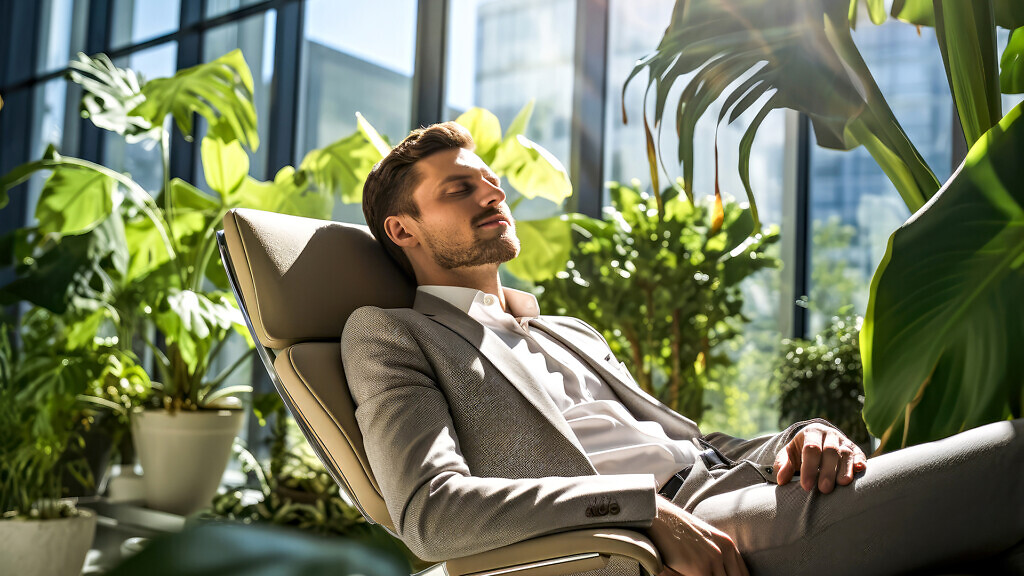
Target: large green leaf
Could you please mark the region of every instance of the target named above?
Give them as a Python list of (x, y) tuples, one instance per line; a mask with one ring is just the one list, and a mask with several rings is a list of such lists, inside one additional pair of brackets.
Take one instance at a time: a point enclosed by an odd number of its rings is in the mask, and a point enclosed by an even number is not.
[[(935, 27), (934, 0), (894, 0), (891, 10), (891, 15), (897, 19), (914, 25)], [(960, 2), (960, 0), (944, 1), (943, 4), (987, 4), (993, 6), (995, 24), (1001, 27), (1011, 29), (1024, 26), (1024, 3), (1019, 0), (971, 0), (967, 2)]]
[(217, 192), (223, 197), (228, 195), (238, 188), (249, 171), (250, 164), (248, 156), (239, 141), (231, 137), (230, 130), (225, 123), (221, 122), (211, 128), (201, 143), (201, 156), (205, 178), (211, 189)]
[(212, 343), (212, 335), (226, 336), (222, 333), (230, 329), (235, 324), (243, 324), (244, 320), (239, 312), (224, 295), (213, 294), (209, 295), (189, 290), (172, 289), (168, 292), (165, 302), (155, 316), (156, 326), (166, 335), (168, 345), (177, 345), (186, 364), (193, 369), (208, 352)]
[(997, 50), (992, 7), (988, 2), (973, 2), (939, 2), (940, 9), (935, 12), (936, 33), (948, 80), (962, 128), (969, 148), (985, 133), (1002, 118), (999, 85), (999, 70), (996, 60)]
[[(715, 102), (724, 97), (718, 121), (733, 121), (749, 109), (757, 111), (741, 143), (739, 171), (752, 206), (754, 202), (747, 165), (754, 135), (771, 109), (788, 108), (809, 116), (819, 145), (836, 149), (850, 149), (861, 143), (871, 152), (913, 212), (938, 189), (938, 182), (889, 109), (850, 35), (848, 15), (849, 3), (836, 0), (796, 0), (769, 2), (758, 0), (677, 0), (669, 25), (655, 53), (639, 61), (624, 84), (623, 92), (640, 71), (648, 70), (647, 92), (655, 91), (653, 124), (659, 131), (667, 109), (670, 90), (685, 76), (690, 76), (679, 98), (674, 125), (679, 135), (678, 160), (682, 165), (686, 190), (692, 197), (696, 125)], [(656, 159), (650, 154), (652, 174), (657, 175)]]
[(472, 136), (475, 144), (475, 152), (487, 165), (493, 161), (498, 148), (502, 141), (501, 128), (498, 118), (491, 112), (482, 108), (474, 107), (465, 112), (457, 118), (456, 122), (466, 128)]
[(109, 216), (113, 209), (113, 200), (112, 196), (115, 185), (114, 180), (104, 173), (74, 166), (60, 165), (54, 167), (51, 175), (44, 184), (35, 211), (41, 232), (65, 235), (80, 234), (89, 231)]
[(517, 220), (516, 225), (517, 234), (521, 244), (521, 252), (519, 256), (505, 264), (507, 270), (519, 278), (533, 282), (538, 282), (552, 278), (560, 271), (564, 270), (569, 257), (572, 244), (572, 221), (580, 215), (567, 214), (542, 220)]
[(297, 172), (289, 165), (278, 171), (273, 181), (265, 182), (246, 177), (239, 189), (228, 197), (225, 204), (226, 208), (250, 208), (299, 216), (324, 219), (329, 218), (333, 205), (333, 198), (326, 192), (309, 185), (305, 172)]
[(873, 434), (882, 437), (886, 449), (944, 437), (973, 426), (1022, 413), (1021, 391), (1024, 386), (1024, 356), (1018, 353), (1024, 343), (1024, 210), (1024, 121), (1021, 117), (1024, 106), (1018, 105), (971, 148), (963, 165), (928, 205), (891, 236), (885, 256), (872, 281), (871, 295), (861, 337), (866, 396), (864, 418)]
[(251, 150), (257, 150), (259, 143), (256, 114), (253, 102), (253, 82), (250, 70), (240, 50), (237, 49), (213, 61), (181, 70), (172, 77), (155, 79), (148, 82), (141, 88), (146, 100), (130, 111), (130, 115), (140, 116), (153, 125), (160, 127), (168, 114), (173, 116), (179, 129), (188, 140), (193, 132), (193, 113), (198, 113), (206, 119), (211, 126), (224, 122), (231, 139), (236, 139)]
[(862, 2), (866, 5), (869, 16), (873, 24), (878, 25), (884, 23), (887, 18), (884, 0), (850, 0), (848, 16), (851, 27), (855, 27), (857, 19), (859, 6)]
[(500, 144), (492, 167), (497, 174), (505, 177), (510, 185), (523, 196), (527, 198), (541, 197), (559, 205), (572, 194), (572, 186), (565, 168), (556, 157), (540, 145), (519, 133)]
[(122, 69), (115, 66), (105, 54), (99, 54), (93, 58), (79, 52), (76, 59), (69, 61), (69, 76), (72, 81), (82, 86), (84, 92), (81, 104), (83, 117), (89, 118), (97, 127), (125, 136), (129, 142), (136, 142), (148, 138), (156, 138), (158, 130), (145, 118), (128, 113), (144, 101), (145, 97), (142, 93), (143, 80), (131, 69)]
[(324, 193), (338, 197), (345, 203), (361, 203), (363, 184), (372, 167), (383, 158), (383, 153), (373, 141), (377, 131), (368, 132), (361, 127), (356, 132), (323, 148), (310, 151), (303, 159), (299, 166), (299, 170), (310, 174), (317, 187)]
[(1001, 92), (1009, 94), (1016, 94), (1024, 92), (1024, 25), (1012, 31), (1007, 45), (1000, 60), (1000, 75), (999, 79)]

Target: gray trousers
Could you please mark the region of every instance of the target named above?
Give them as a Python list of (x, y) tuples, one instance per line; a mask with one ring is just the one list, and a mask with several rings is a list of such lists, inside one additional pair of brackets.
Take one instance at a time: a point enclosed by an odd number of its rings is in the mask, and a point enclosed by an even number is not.
[(706, 481), (694, 480), (699, 489), (683, 487), (674, 500), (700, 518), (733, 536), (753, 576), (820, 574), (832, 576), (900, 574), (919, 569), (941, 569), (972, 564), (973, 559), (990, 558), (1014, 550), (1008, 563), (1020, 562), (1024, 531), (1024, 419), (982, 426), (936, 442), (915, 446), (867, 460), (867, 470), (846, 487), (839, 486), (829, 495), (801, 490), (798, 479), (782, 487), (765, 481), (771, 471), (746, 462), (727, 470), (702, 470)]

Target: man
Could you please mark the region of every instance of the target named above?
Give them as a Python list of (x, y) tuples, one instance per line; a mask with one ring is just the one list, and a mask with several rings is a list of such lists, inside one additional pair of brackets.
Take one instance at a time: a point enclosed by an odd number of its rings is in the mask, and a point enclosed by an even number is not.
[[(519, 243), (499, 180), (473, 152), (472, 137), (456, 123), (444, 123), (415, 131), (373, 169), (364, 187), (364, 214), (376, 238), (419, 286), (413, 309), (360, 308), (349, 318), (342, 340), (344, 362), (367, 454), (400, 537), (423, 559), (440, 560), (479, 552), (547, 533), (591, 526), (620, 526), (646, 530), (664, 560), (667, 575), (755, 574), (894, 573), (922, 565), (1009, 549), (1024, 538), (1024, 496), (1016, 481), (1024, 472), (1024, 427), (1019, 420), (983, 427), (952, 439), (867, 461), (862, 452), (838, 430), (822, 420), (798, 423), (777, 435), (746, 441), (715, 433), (703, 435), (694, 424), (641, 391), (595, 329), (573, 318), (540, 316), (533, 296), (501, 287), (497, 266), (519, 254)], [(606, 571), (636, 574), (637, 566), (619, 562)]]

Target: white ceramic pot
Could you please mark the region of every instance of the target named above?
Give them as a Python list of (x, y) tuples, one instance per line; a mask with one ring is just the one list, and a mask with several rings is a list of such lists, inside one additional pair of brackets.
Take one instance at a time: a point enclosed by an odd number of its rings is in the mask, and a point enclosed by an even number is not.
[(92, 544), (96, 527), (96, 515), (89, 511), (80, 509), (77, 517), (46, 520), (0, 520), (0, 574), (24, 576), (77, 576), (81, 574), (86, 556)]
[(240, 429), (244, 414), (243, 410), (213, 410), (169, 412), (165, 410), (148, 410), (132, 414), (132, 433), (138, 457), (143, 470), (143, 488), (147, 507), (186, 516), (211, 504), (227, 465), (233, 440)]

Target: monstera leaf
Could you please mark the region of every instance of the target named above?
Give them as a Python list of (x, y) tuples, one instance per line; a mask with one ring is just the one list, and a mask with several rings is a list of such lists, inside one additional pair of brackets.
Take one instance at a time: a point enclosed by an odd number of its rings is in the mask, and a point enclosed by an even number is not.
[(139, 116), (131, 115), (130, 111), (143, 102), (145, 97), (142, 93), (143, 80), (132, 69), (122, 69), (115, 66), (105, 54), (100, 54), (93, 58), (79, 52), (77, 59), (69, 61), (69, 79), (83, 87), (82, 116), (88, 118), (98, 127), (124, 136), (128, 142), (136, 142), (145, 139), (156, 138), (158, 130), (147, 120)]
[(191, 139), (193, 131), (193, 113), (197, 113), (204, 117), (212, 126), (223, 122), (232, 139), (236, 139), (251, 150), (257, 150), (259, 143), (256, 122), (256, 114), (252, 99), (253, 83), (251, 73), (240, 50), (235, 50), (215, 60), (179, 71), (173, 77), (150, 80), (142, 88), (143, 102), (130, 111), (131, 115), (140, 117), (154, 126), (162, 126), (167, 114), (172, 115), (179, 129), (187, 139)]
[(310, 174), (317, 187), (329, 195), (334, 195), (346, 203), (361, 203), (363, 186), (371, 168), (391, 150), (384, 138), (357, 112), (357, 131), (349, 136), (322, 148), (311, 151), (305, 156), (299, 166), (299, 170)]
[[(891, 15), (896, 19), (919, 26), (935, 27), (936, 23), (934, 8), (934, 0), (894, 0), (891, 10)], [(985, 4), (993, 6), (994, 22), (1001, 27), (1011, 29), (1024, 26), (1024, 4), (1017, 0), (972, 0), (962, 4)], [(948, 8), (961, 2), (942, 2), (943, 7)]]
[(1018, 105), (971, 148), (963, 165), (927, 205), (891, 236), (885, 256), (873, 278), (869, 305), (861, 335), (866, 394), (864, 417), (871, 433), (882, 438), (882, 448), (887, 450), (944, 437), (971, 427), (1023, 413), (1024, 357), (1019, 352), (1024, 341), (1024, 185), (1024, 130), (1023, 105)]
[[(912, 211), (918, 209), (939, 187), (938, 181), (900, 127), (853, 42), (849, 28), (850, 1), (838, 0), (792, 0), (769, 2), (758, 0), (677, 0), (670, 23), (655, 53), (639, 61), (627, 80), (623, 91), (641, 71), (649, 71), (647, 92), (654, 91), (653, 129), (660, 129), (669, 104), (668, 93), (679, 80), (692, 74), (682, 91), (673, 123), (679, 133), (679, 161), (683, 167), (685, 191), (692, 197), (696, 124), (715, 101), (724, 96), (719, 122), (728, 117), (730, 123), (748, 110), (757, 110), (740, 144), (740, 174), (752, 206), (754, 201), (748, 175), (749, 152), (757, 130), (770, 111), (785, 107), (809, 116), (820, 146), (848, 150), (862, 143), (886, 172)], [(644, 110), (644, 121), (654, 189), (658, 194), (656, 158), (652, 130)]]

